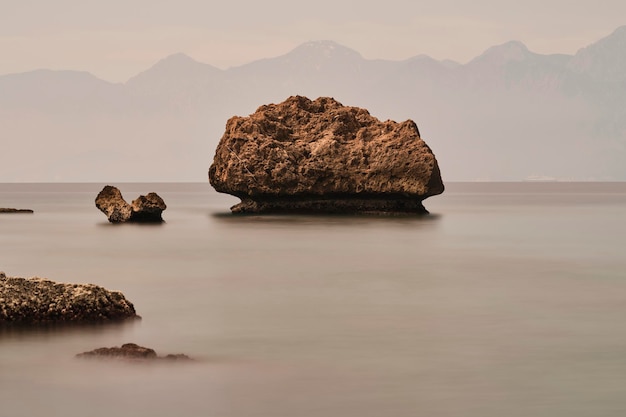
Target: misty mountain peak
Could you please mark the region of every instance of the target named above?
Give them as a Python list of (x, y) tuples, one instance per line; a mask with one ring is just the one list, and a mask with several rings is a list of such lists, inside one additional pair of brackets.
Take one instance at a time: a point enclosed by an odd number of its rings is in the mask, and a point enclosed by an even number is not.
[(203, 79), (222, 72), (220, 69), (197, 61), (183, 53), (174, 53), (162, 59), (145, 71), (128, 80), (127, 84), (136, 86), (146, 83), (151, 84), (158, 81), (168, 80), (194, 80)]
[(617, 36), (626, 37), (626, 25), (619, 27), (613, 32), (611, 36)]
[(106, 84), (113, 84), (98, 78), (92, 74), (86, 71), (66, 70), (39, 69), (21, 73), (9, 74), (1, 77), (4, 79), (10, 79), (13, 83), (23, 79), (27, 82), (39, 82), (48, 81), (57, 83), (70, 82), (68, 83), (83, 82), (94, 82)]
[(626, 79), (626, 26), (621, 26), (609, 35), (590, 45), (579, 50), (569, 64), (569, 68), (574, 71), (579, 73), (584, 72), (588, 73), (591, 77), (606, 80)]
[(181, 52), (177, 53), (174, 53), (160, 60), (156, 65), (169, 65), (190, 64), (195, 64), (199, 63), (189, 56)]
[(428, 55), (424, 54), (419, 54), (421, 55), (414, 56), (407, 59), (406, 62), (438, 62), (433, 58)]
[(153, 71), (157, 70), (162, 71), (168, 71), (172, 70), (179, 71), (188, 71), (195, 70), (203, 72), (206, 71), (218, 70), (218, 69), (210, 65), (199, 62), (184, 53), (174, 53), (160, 60), (147, 71)]
[(618, 28), (609, 35), (601, 39), (585, 48), (580, 50), (602, 50), (604, 51), (616, 48), (626, 48), (626, 25)]
[(321, 59), (327, 60), (339, 58), (362, 59), (362, 56), (356, 51), (330, 40), (320, 40), (316, 41), (311, 41), (301, 44), (287, 55), (300, 58)]
[(481, 55), (473, 60), (472, 62), (484, 62), (493, 65), (501, 65), (511, 61), (523, 61), (529, 58), (533, 55), (523, 43), (519, 41), (510, 41), (503, 44), (492, 47), (488, 49)]

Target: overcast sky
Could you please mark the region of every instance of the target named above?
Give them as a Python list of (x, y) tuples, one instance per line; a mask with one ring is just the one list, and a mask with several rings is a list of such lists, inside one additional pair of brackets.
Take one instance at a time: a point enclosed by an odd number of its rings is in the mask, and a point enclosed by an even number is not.
[(0, 0), (0, 74), (19, 72), (40, 68), (86, 70), (108, 81), (123, 82), (171, 53), (183, 52), (200, 61), (223, 68), (244, 64), (257, 59), (282, 55), (303, 42), (314, 40), (333, 40), (358, 51), (365, 57), (400, 60), (424, 53), (438, 59), (451, 59), (464, 63), (491, 46), (511, 40), (520, 40), (537, 53), (574, 53), (580, 48), (609, 34), (618, 27), (626, 24), (626, 2), (619, 0), (534, 0), (517, 1), (497, 0), (388, 0), (382, 1), (354, 0), (321, 0), (302, 2), (295, 0), (233, 0), (220, 2), (200, 0)]

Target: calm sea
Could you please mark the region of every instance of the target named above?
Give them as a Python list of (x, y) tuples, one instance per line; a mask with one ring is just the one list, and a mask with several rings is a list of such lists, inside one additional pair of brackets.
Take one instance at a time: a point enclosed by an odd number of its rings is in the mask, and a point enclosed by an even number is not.
[[(624, 416), (626, 407), (626, 183), (451, 183), (444, 194), (424, 201), (432, 215), (423, 218), (401, 217), (230, 216), (228, 208), (239, 200), (215, 193), (208, 184), (119, 184), (128, 201), (153, 190), (166, 200), (165, 224), (159, 226), (111, 225), (93, 203), (103, 184), (0, 184), (0, 207), (34, 208), (36, 214), (0, 215), (0, 269), (12, 276), (38, 276), (64, 282), (92, 283), (123, 292), (144, 319), (123, 325), (50, 330), (0, 332), (0, 417), (77, 416), (214, 417), (416, 417), (577, 417)], [(77, 360), (75, 353), (129, 342), (153, 348), (160, 354), (185, 353), (199, 360), (189, 364), (119, 364)]]

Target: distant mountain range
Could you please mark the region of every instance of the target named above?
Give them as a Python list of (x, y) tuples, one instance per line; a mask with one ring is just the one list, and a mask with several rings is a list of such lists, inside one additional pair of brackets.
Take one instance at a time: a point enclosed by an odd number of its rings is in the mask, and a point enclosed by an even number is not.
[(196, 61), (182, 53), (169, 56), (122, 84), (108, 83), (86, 72), (41, 70), (0, 76), (0, 119), (3, 162), (0, 166), (0, 182), (27, 181), (204, 181), (228, 117), (251, 114), (259, 105), (282, 101), (290, 95), (331, 96), (346, 105), (364, 107), (379, 119), (413, 119), (437, 156), (444, 181), (513, 181), (529, 179), (582, 180), (626, 180), (626, 26), (571, 55), (542, 55), (531, 52), (518, 40), (492, 47), (466, 64), (435, 60), (423, 54), (403, 61), (365, 60), (358, 52), (331, 41), (306, 42), (284, 55), (224, 70)]

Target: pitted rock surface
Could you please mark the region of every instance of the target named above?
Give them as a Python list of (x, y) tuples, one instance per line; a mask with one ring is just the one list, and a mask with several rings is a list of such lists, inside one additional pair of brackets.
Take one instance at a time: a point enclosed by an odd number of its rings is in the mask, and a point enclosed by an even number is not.
[(373, 213), (425, 213), (422, 202), (425, 198), (442, 193), (444, 189), (437, 161), (432, 151), (421, 138), (416, 124), (410, 120), (400, 123), (388, 120), (383, 122), (372, 116), (366, 109), (344, 106), (332, 98), (322, 97), (312, 101), (305, 97), (293, 96), (282, 103), (261, 106), (255, 113), (247, 117), (233, 117), (228, 120), (225, 132), (219, 143), (209, 174), (210, 183), (218, 191), (239, 197), (243, 202), (231, 208), (234, 213), (291, 212)]
[(159, 223), (163, 222), (162, 213), (167, 207), (162, 198), (157, 194), (153, 192), (149, 193), (145, 196), (141, 195), (130, 204), (125, 201), (120, 190), (116, 187), (107, 185), (103, 189), (97, 196), (95, 200), (96, 207), (103, 212), (111, 223), (137, 222), (142, 223)]
[(132, 318), (138, 318), (133, 305), (121, 292), (108, 290), (92, 284), (78, 284), (58, 283), (50, 280), (39, 278), (29, 278), (9, 277), (0, 271), (0, 325), (32, 325), (74, 323), (93, 323), (114, 322)]

